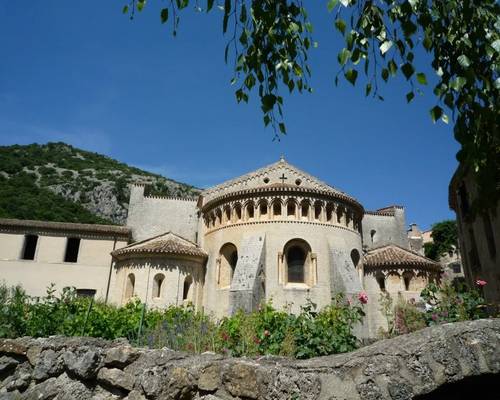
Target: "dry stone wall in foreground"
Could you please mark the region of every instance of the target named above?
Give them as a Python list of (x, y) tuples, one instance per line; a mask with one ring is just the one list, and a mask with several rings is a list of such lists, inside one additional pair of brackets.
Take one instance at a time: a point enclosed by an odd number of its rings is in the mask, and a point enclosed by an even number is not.
[[(456, 386), (471, 379), (488, 378), (489, 384), (500, 383), (500, 318), (437, 326), (390, 340), (384, 340), (350, 353), (301, 361), (274, 357), (264, 357), (257, 359), (234, 359), (212, 354), (188, 355), (166, 349), (154, 350), (130, 347), (126, 341), (107, 341), (98, 339), (54, 337), (37, 339), (27, 338), (0, 340), (0, 399), (126, 399), (130, 400), (159, 399), (256, 399), (260, 400), (275, 399), (305, 400), (314, 399), (336, 400), (345, 399), (412, 399), (441, 387)], [(487, 392), (483, 391), (480, 397), (484, 399)]]

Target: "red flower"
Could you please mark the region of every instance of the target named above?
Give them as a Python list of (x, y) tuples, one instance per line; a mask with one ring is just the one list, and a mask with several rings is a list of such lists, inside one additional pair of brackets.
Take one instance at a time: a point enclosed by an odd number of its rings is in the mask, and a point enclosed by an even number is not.
[(476, 285), (477, 285), (481, 287), (485, 286), (487, 283), (486, 281), (478, 279), (477, 281), (476, 279)]
[(363, 304), (367, 304), (368, 300), (368, 297), (366, 293), (364, 292), (360, 292), (358, 295), (358, 300)]

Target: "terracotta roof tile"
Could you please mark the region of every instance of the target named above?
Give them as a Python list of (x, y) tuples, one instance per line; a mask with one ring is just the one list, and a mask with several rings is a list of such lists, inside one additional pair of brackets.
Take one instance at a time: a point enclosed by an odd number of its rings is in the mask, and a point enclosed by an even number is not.
[(423, 267), (439, 269), (440, 267), (438, 263), (417, 253), (393, 244), (391, 244), (370, 250), (364, 255), (363, 265), (366, 267), (397, 267), (399, 266), (404, 267), (406, 266)]
[(203, 249), (196, 244), (171, 232), (167, 232), (158, 236), (134, 243), (130, 245), (112, 252), (112, 256), (118, 259), (128, 258), (132, 256), (157, 255), (170, 255), (191, 256), (199, 258), (206, 258), (208, 255)]

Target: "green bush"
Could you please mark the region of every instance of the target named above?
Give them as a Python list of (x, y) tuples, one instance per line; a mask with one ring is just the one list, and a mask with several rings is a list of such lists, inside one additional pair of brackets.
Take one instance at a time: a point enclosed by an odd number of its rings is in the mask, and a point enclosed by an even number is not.
[(190, 306), (183, 307), (171, 306), (162, 310), (157, 309), (147, 310), (144, 304), (135, 299), (120, 308), (84, 297), (77, 297), (74, 288), (66, 288), (57, 296), (53, 286), (48, 287), (45, 297), (28, 297), (20, 287), (9, 288), (4, 285), (0, 287), (0, 337), (13, 337), (26, 336), (42, 337), (54, 335), (101, 337), (107, 339), (125, 337), (135, 344), (157, 348), (168, 347), (177, 350), (198, 353), (209, 351), (238, 356), (253, 356), (269, 354), (305, 358), (349, 351), (356, 348), (358, 342), (352, 332), (355, 324), (361, 321), (364, 314), (361, 303), (353, 304), (342, 296), (335, 298), (330, 305), (318, 311), (312, 301), (303, 307), (298, 315), (276, 310), (271, 303), (265, 303), (252, 313), (239, 312), (218, 322)]

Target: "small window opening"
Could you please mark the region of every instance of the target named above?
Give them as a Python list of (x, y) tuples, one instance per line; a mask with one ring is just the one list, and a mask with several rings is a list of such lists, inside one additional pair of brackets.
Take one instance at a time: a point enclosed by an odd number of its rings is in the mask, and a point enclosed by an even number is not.
[(165, 278), (163, 274), (156, 274), (153, 281), (153, 298), (161, 298), (162, 286)]
[(303, 203), (301, 207), (301, 216), (305, 218), (309, 217), (308, 216), (309, 209), (309, 205), (307, 203)]
[(36, 251), (36, 248), (38, 240), (38, 235), (25, 235), (24, 249), (23, 250), (22, 259), (27, 260), (34, 260)]
[(376, 232), (377, 231), (372, 229), (370, 232), (371, 240), (372, 244), (374, 243), (374, 239)]
[(67, 241), (65, 256), (64, 260), (65, 262), (69, 262), (76, 263), (78, 259), (79, 250), (80, 244), (80, 238), (68, 238)]
[(238, 221), (242, 219), (242, 213), (241, 204), (240, 206), (239, 204), (235, 206), (235, 210), (236, 220)]
[(254, 217), (254, 205), (255, 204), (251, 203), (247, 205), (247, 215), (248, 219), (253, 219)]
[(267, 215), (267, 204), (265, 203), (261, 203), (260, 206), (260, 215)]
[(326, 218), (328, 222), (330, 222), (332, 221), (333, 211), (333, 206), (331, 203), (327, 205), (326, 210)]
[(183, 288), (183, 300), (187, 300), (191, 301), (191, 292), (190, 294), (192, 283), (192, 278), (190, 275), (185, 278)]
[(96, 290), (94, 289), (76, 289), (76, 293), (77, 297), (83, 297), (94, 298), (96, 293)]
[(405, 276), (403, 277), (404, 281), (405, 289), (407, 291), (409, 291), (410, 287), (411, 277), (409, 276)]
[(277, 202), (276, 201), (273, 205), (273, 215), (276, 216), (281, 216), (281, 203)]
[(322, 208), (320, 204), (316, 204), (315, 207), (315, 219), (318, 220), (320, 219), (321, 213)]
[(377, 276), (376, 279), (378, 284), (381, 291), (385, 291), (386, 290), (385, 285), (385, 280), (383, 276)]
[(127, 281), (125, 291), (125, 299), (127, 300), (131, 298), (134, 294), (135, 286), (135, 275), (132, 273), (127, 276)]
[(460, 263), (455, 263), (453, 264), (452, 265), (452, 269), (453, 273), (461, 273), (461, 267)]
[(306, 254), (299, 246), (294, 246), (289, 249), (287, 254), (288, 274), (288, 282), (295, 283), (304, 283), (304, 269), (306, 258)]
[(295, 208), (296, 207), (294, 202), (289, 202), (287, 205), (287, 216), (295, 217)]
[(230, 208), (226, 207), (224, 211), (225, 213), (225, 218), (226, 222), (229, 222), (230, 220)]

